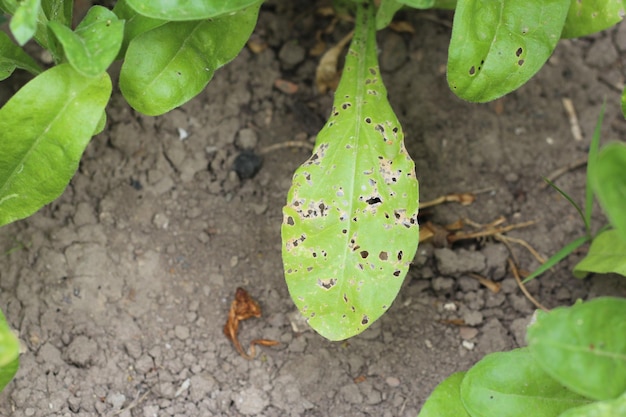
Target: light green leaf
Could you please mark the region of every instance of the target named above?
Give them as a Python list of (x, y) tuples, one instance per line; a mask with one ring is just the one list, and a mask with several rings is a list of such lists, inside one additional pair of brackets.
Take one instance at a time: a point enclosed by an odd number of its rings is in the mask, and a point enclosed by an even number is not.
[(564, 38), (572, 38), (585, 36), (608, 28), (615, 25), (623, 19), (624, 13), (624, 4), (623, 0), (577, 0), (571, 2), (570, 6), (561, 37)]
[(117, 59), (123, 59), (129, 44), (133, 39), (142, 34), (163, 25), (168, 22), (165, 20), (150, 18), (139, 14), (127, 4), (126, 0), (118, 0), (115, 5), (113, 11), (119, 19), (125, 20), (123, 41)]
[(139, 35), (130, 42), (120, 76), (120, 89), (130, 105), (139, 111), (148, 115), (159, 115), (185, 103), (196, 95), (208, 84), (215, 70), (226, 64), (238, 54), (247, 41), (256, 23), (260, 2), (253, 6), (236, 13), (211, 20), (184, 22), (171, 22)]
[(584, 396), (599, 400), (615, 399), (626, 391), (626, 299), (603, 297), (569, 307), (556, 308), (548, 313), (538, 312), (537, 321), (528, 328), (527, 337), (529, 347), (534, 356), (543, 369), (562, 384)]
[(111, 80), (105, 72), (98, 77), (86, 77), (77, 72), (68, 64), (62, 64), (46, 71), (36, 77), (19, 90), (0, 110), (0, 175), (0, 226), (28, 216), (60, 195), (77, 169), (80, 158), (98, 124), (111, 93)]
[[(587, 177), (585, 195), (585, 212), (583, 218), (586, 230), (586, 235), (591, 238), (591, 218), (593, 206), (594, 194), (592, 179), (596, 171), (598, 163), (598, 155), (601, 133), (601, 129), (605, 112), (606, 103), (603, 103), (600, 113), (598, 117), (594, 131), (589, 148), (587, 166)], [(624, 172), (626, 174), (626, 167)]]
[(573, 273), (576, 278), (584, 278), (590, 273), (617, 273), (626, 276), (626, 243), (615, 229), (611, 229), (600, 233), (593, 239), (587, 254), (574, 268)]
[(37, 29), (37, 23), (41, 0), (25, 0), (21, 1), (10, 22), (9, 26), (13, 35), (19, 44), (23, 45), (33, 37)]
[(518, 88), (530, 79), (543, 65), (552, 53), (558, 41), (569, 7), (569, 1), (557, 0), (459, 0), (455, 13), (451, 41), (449, 47), (448, 70), (448, 83), (453, 92), (463, 99), (476, 102), (484, 102), (493, 100)]
[(462, 403), (460, 395), (460, 386), (466, 372), (458, 372), (451, 375), (438, 385), (428, 398), (417, 417), (470, 417)]
[(17, 371), (19, 363), (19, 342), (12, 332), (7, 323), (4, 314), (0, 310), (0, 393), (11, 380)]
[(416, 251), (419, 237), (417, 221), (418, 201), (418, 184), (414, 170), (414, 164), (405, 149), (401, 127), (387, 99), (387, 93), (380, 75), (376, 53), (374, 6), (369, 7), (359, 4), (354, 35), (347, 57), (330, 118), (318, 135), (313, 155), (296, 171), (283, 213), (282, 233), (284, 270), (291, 297), (312, 328), (331, 341), (345, 339), (364, 331), (390, 307), (398, 292)]
[(581, 407), (571, 408), (565, 412), (559, 415), (559, 417), (609, 417), (626, 416), (626, 392), (622, 396), (614, 400), (606, 401), (598, 401)]
[(611, 417), (626, 416), (626, 392), (622, 396), (614, 400), (606, 401), (599, 401), (583, 406), (571, 409), (559, 415), (559, 417)]
[(523, 283), (526, 283), (534, 279), (548, 270), (565, 258), (578, 248), (589, 241), (589, 238), (586, 236), (582, 236), (569, 243), (562, 248), (523, 280)]
[(61, 44), (68, 62), (80, 73), (87, 76), (97, 76), (106, 70), (114, 60), (121, 46), (124, 33), (124, 22), (119, 20), (113, 12), (101, 6), (92, 6), (85, 17), (74, 31), (57, 22), (49, 22), (49, 27)]
[(41, 72), (41, 70), (35, 61), (21, 49), (21, 48), (14, 44), (6, 33), (0, 31), (0, 80), (4, 80), (10, 76), (16, 68), (27, 70), (33, 74), (37, 74)]
[(396, 12), (404, 6), (404, 4), (397, 0), (382, 0), (376, 14), (376, 27), (378, 31), (388, 26), (391, 22)]
[(150, 18), (167, 20), (172, 21), (184, 21), (199, 20), (221, 16), (239, 11), (245, 8), (258, 4), (260, 0), (152, 0), (126, 0), (129, 6), (136, 10), (139, 13)]
[(626, 143), (613, 142), (607, 145), (602, 148), (599, 153), (595, 164), (588, 174), (593, 189), (602, 207), (613, 226), (625, 243), (626, 241)]
[(570, 408), (586, 404), (589, 400), (569, 390), (553, 379), (539, 366), (527, 348), (523, 348), (507, 352), (500, 352), (488, 354), (467, 372), (461, 384), (461, 397), (467, 411), (471, 416), (492, 417), (553, 417)]

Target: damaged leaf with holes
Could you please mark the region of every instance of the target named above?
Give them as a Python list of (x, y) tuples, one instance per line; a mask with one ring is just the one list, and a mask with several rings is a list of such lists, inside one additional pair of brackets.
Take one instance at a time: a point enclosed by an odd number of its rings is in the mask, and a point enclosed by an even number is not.
[(282, 252), (286, 280), (292, 298), (313, 329), (330, 340), (342, 340), (363, 332), (390, 307), (398, 292), (416, 251), (419, 237), (417, 221), (418, 203), (418, 186), (413, 163), (404, 146), (404, 136), (399, 123), (387, 100), (387, 93), (379, 71), (376, 54), (374, 6), (368, 2), (358, 6), (355, 34), (346, 58), (345, 66), (330, 118), (318, 136), (313, 155), (296, 171), (283, 214), (282, 234), (283, 246)]
[(458, 2), (454, 17), (453, 27), (449, 50), (447, 78), (449, 86), (455, 94), (464, 99), (476, 102), (484, 102), (496, 99), (518, 88), (530, 79), (544, 64), (552, 53), (559, 39), (568, 13), (570, 2), (559, 0), (466, 0)]

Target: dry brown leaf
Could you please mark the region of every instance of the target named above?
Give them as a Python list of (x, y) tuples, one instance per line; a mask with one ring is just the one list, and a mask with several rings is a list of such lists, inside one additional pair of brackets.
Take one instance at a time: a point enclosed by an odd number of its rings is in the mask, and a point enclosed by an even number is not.
[(346, 44), (352, 39), (353, 32), (349, 32), (339, 43), (328, 50), (324, 54), (321, 59), (316, 70), (316, 87), (321, 94), (325, 94), (329, 90), (335, 90), (339, 82), (340, 75), (337, 69), (339, 57)]
[(415, 34), (415, 30), (413, 26), (409, 22), (405, 21), (393, 21), (389, 24), (389, 28), (396, 32), (403, 33), (408, 33)]
[(236, 291), (235, 298), (231, 304), (228, 319), (223, 329), (226, 336), (233, 344), (238, 353), (245, 358), (249, 360), (253, 359), (256, 353), (254, 345), (273, 346), (279, 344), (278, 341), (263, 339), (259, 339), (253, 340), (250, 344), (250, 355), (243, 349), (238, 339), (238, 330), (240, 321), (253, 317), (257, 318), (261, 317), (261, 310), (259, 304), (249, 296), (246, 290), (240, 287)]

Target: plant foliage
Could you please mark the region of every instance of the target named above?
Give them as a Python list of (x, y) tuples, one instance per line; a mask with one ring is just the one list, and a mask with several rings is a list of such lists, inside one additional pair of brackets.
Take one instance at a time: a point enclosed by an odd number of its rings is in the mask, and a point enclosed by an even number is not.
[(296, 171), (283, 213), (282, 237), (285, 275), (291, 296), (311, 327), (330, 340), (341, 340), (362, 332), (389, 308), (400, 288), (416, 251), (419, 238), (417, 227), (418, 186), (413, 163), (404, 147), (402, 129), (387, 100), (387, 94), (377, 65), (374, 8), (369, 2), (358, 6), (355, 32), (347, 57), (341, 82), (337, 89), (331, 116), (317, 138), (313, 155)]

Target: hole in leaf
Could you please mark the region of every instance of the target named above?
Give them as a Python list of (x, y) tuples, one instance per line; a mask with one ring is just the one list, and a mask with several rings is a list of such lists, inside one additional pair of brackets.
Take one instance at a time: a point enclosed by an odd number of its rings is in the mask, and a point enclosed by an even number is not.
[(471, 76), (475, 75), (476, 71), (476, 70), (475, 66), (472, 66), (469, 70), (469, 75)]
[(361, 321), (362, 326), (363, 325), (367, 325), (369, 323), (369, 319), (367, 315), (363, 315), (363, 317)]
[(520, 57), (523, 52), (523, 50), (521, 47), (517, 49), (516, 54), (517, 57)]
[(518, 61), (518, 65), (521, 66), (524, 64), (524, 60), (522, 59)]
[(347, 303), (348, 303), (347, 293), (346, 295), (344, 292), (343, 296), (343, 300)]
[(397, 257), (398, 261), (401, 261), (403, 256), (403, 251), (399, 251)]
[(397, 277), (400, 276), (401, 272), (400, 270), (395, 270), (393, 273), (393, 275)]
[(366, 123), (370, 124), (372, 121), (370, 117), (366, 117), (365, 120)]
[(374, 205), (375, 204), (382, 203), (382, 200), (378, 197), (372, 197), (365, 201), (370, 205)]
[(360, 255), (363, 259), (366, 259), (367, 258), (369, 254), (368, 251), (362, 251), (361, 250)]
[(294, 219), (290, 216), (288, 216), (286, 220), (286, 224), (292, 226), (295, 224)]
[(318, 285), (323, 288), (327, 290), (331, 289), (332, 287), (336, 285), (337, 281), (337, 279), (335, 278), (330, 278), (328, 279), (318, 279)]
[(379, 259), (383, 261), (387, 261), (388, 259), (388, 253), (384, 251), (381, 251), (379, 254)]

